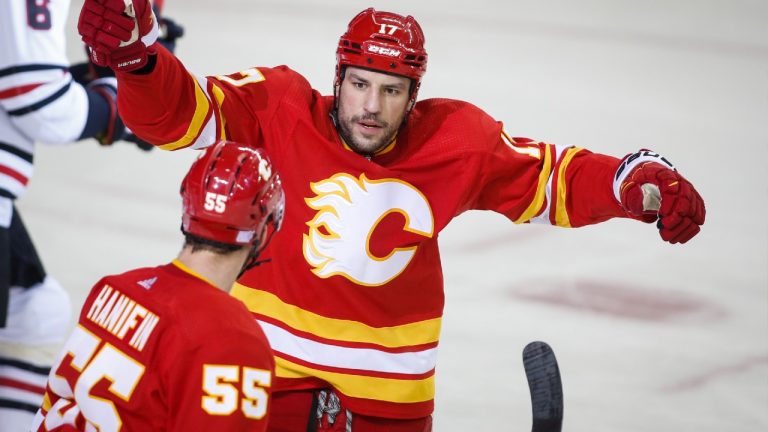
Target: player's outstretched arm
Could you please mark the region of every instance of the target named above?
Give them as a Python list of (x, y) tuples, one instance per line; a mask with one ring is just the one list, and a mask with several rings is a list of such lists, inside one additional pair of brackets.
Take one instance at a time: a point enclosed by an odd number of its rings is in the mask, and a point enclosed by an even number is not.
[(666, 159), (658, 154), (648, 150), (641, 151), (628, 155), (622, 160), (614, 179), (614, 195), (629, 214), (648, 223), (656, 221), (662, 240), (672, 243), (685, 243), (697, 234), (704, 223), (706, 211), (704, 201), (691, 183), (678, 173), (672, 164)]

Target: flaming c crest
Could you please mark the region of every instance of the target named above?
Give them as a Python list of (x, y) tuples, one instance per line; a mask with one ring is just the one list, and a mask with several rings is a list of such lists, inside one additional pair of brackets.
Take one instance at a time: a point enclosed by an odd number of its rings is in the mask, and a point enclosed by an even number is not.
[(308, 206), (317, 211), (315, 217), (307, 223), (309, 230), (303, 237), (303, 251), (305, 259), (313, 267), (312, 271), (321, 278), (328, 278), (334, 275), (340, 275), (358, 284), (366, 286), (380, 286), (396, 277), (406, 268), (416, 251), (416, 246), (395, 248), (385, 257), (375, 257), (370, 253), (369, 242), (372, 234), (380, 221), (390, 212), (400, 212), (405, 218), (404, 230), (432, 238), (434, 231), (434, 221), (431, 209), (424, 195), (413, 186), (403, 181), (395, 179), (368, 180), (363, 173), (358, 179), (348, 174), (337, 174), (329, 179), (310, 184), (315, 196), (304, 200)]

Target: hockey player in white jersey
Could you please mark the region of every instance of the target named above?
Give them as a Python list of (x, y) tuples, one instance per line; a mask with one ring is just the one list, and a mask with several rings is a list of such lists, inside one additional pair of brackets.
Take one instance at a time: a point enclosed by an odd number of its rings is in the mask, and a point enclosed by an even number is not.
[[(105, 146), (119, 140), (131, 140), (145, 150), (150, 148), (126, 131), (117, 113), (116, 98), (116, 82), (113, 77), (96, 78), (93, 73), (73, 78), (66, 55), (65, 26), (70, 5), (69, 0), (3, 0), (0, 4), (0, 432), (28, 431), (34, 415), (41, 403), (48, 371), (63, 339), (70, 329), (70, 306), (67, 294), (51, 276), (47, 275), (14, 204), (24, 193), (33, 171), (35, 143), (66, 144), (93, 137)], [(81, 72), (95, 69), (79, 67)]]

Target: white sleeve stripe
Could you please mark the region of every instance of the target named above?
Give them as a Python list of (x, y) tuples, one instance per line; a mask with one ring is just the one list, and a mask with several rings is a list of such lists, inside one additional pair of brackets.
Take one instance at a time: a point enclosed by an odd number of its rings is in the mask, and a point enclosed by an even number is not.
[(3, 152), (8, 153), (15, 156), (20, 159), (29, 163), (33, 163), (33, 154), (29, 151), (0, 141), (0, 160), (4, 159), (2, 157)]
[(217, 129), (218, 115), (217, 116), (216, 98), (208, 91), (208, 83), (206, 78), (198, 76), (196, 78), (200, 87), (204, 92), (208, 100), (211, 112), (210, 118), (203, 127), (201, 132), (192, 144), (191, 148), (196, 149), (200, 149), (205, 148), (215, 143), (218, 138), (216, 133)]
[(550, 216), (552, 185), (554, 174), (559, 167), (558, 164), (562, 155), (571, 146), (554, 145), (555, 149), (555, 157), (552, 165), (553, 167), (548, 179), (545, 192), (546, 198), (544, 205), (544, 210), (541, 214), (530, 219), (530, 223), (551, 225)]
[(20, 107), (14, 109), (10, 109), (6, 112), (11, 116), (21, 116), (38, 110), (55, 101), (66, 94), (69, 90), (72, 83), (71, 79), (66, 82), (67, 83), (55, 92), (47, 97), (29, 105)]
[[(16, 361), (8, 359), (6, 365), (0, 365), (0, 378), (4, 379), (8, 379), (39, 387), (45, 387), (49, 373), (49, 368), (35, 366), (29, 365), (22, 361)], [(11, 364), (11, 362), (16, 363), (18, 367)], [(23, 369), (28, 367), (32, 370)]]
[[(4, 196), (10, 198), (17, 199), (23, 196), (26, 191), (27, 187), (19, 181), (13, 177), (0, 173), (0, 196)], [(8, 194), (12, 195), (10, 197), (6, 195)]]
[(53, 64), (27, 64), (25, 65), (17, 66), (13, 66), (1, 69), (0, 70), (0, 78), (16, 74), (35, 71), (52, 70), (68, 70), (68, 67), (63, 65)]
[(59, 86), (68, 81), (70, 76), (66, 69), (48, 69), (32, 70), (18, 73), (0, 78), (0, 93), (5, 96), (1, 99), (4, 104), (18, 95), (9, 96), (7, 93), (14, 93), (10, 90), (31, 85), (37, 85), (41, 87)]
[(7, 167), (24, 177), (29, 178), (31, 177), (33, 169), (33, 165), (29, 162), (14, 155), (10, 153), (0, 151), (0, 167)]
[(0, 400), (14, 401), (29, 404), (34, 404), (36, 405), (41, 403), (43, 398), (43, 393), (34, 392), (24, 389), (13, 388), (0, 385)]

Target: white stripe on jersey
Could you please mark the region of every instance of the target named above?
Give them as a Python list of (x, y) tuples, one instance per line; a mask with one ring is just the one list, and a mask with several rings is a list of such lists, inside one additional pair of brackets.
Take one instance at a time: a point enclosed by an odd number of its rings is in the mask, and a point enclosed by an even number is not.
[(23, 368), (14, 366), (10, 364), (2, 364), (0, 367), (0, 378), (12, 380), (35, 387), (41, 388), (45, 388), (47, 381), (48, 373), (41, 373), (23, 369)]
[(0, 166), (5, 166), (17, 172), (27, 178), (32, 177), (33, 168), (30, 161), (32, 156), (27, 157), (18, 150), (14, 149), (6, 149), (5, 146), (0, 143)]
[(66, 80), (63, 84), (47, 86), (38, 93), (37, 89), (29, 94), (40, 98), (36, 101), (24, 98), (31, 104), (18, 107), (15, 111), (9, 111), (13, 125), (31, 139), (37, 142), (52, 144), (68, 144), (77, 140), (85, 127), (87, 121), (89, 105), (86, 90), (78, 84), (73, 82), (70, 75), (66, 75)]
[[(45, 368), (35, 367), (24, 362), (6, 361), (0, 365), (0, 400), (6, 403), (5, 406), (18, 412), (27, 412), (34, 413), (33, 410), (40, 406), (42, 402), (48, 375)], [(33, 417), (30, 415), (27, 421), (28, 423)], [(28, 366), (29, 370), (23, 368)]]
[(391, 353), (370, 348), (355, 348), (336, 346), (315, 341), (300, 337), (274, 325), (257, 319), (261, 326), (273, 350), (317, 365), (340, 368), (365, 370), (389, 373), (412, 374), (424, 374), (434, 369), (436, 365), (437, 348), (431, 348), (413, 352)]
[(32, 156), (34, 152), (34, 142), (27, 137), (21, 134), (19, 130), (12, 124), (10, 118), (4, 110), (0, 109), (0, 190), (10, 194), (17, 199), (22, 196), (26, 190), (26, 185), (17, 178), (18, 176), (26, 177), (27, 181), (31, 176), (33, 171)]
[(205, 148), (215, 143), (217, 140), (216, 130), (217, 116), (215, 112), (214, 105), (216, 104), (214, 95), (210, 94), (207, 88), (207, 79), (204, 77), (196, 77), (199, 84), (205, 93), (209, 101), (212, 111), (211, 116), (204, 126), (200, 134), (190, 148), (199, 149)]
[(61, 80), (68, 70), (67, 66), (50, 64), (24, 64), (26, 65), (10, 67), (0, 70), (0, 94), (14, 88), (17, 88), (33, 84), (55, 82)]
[[(24, 403), (35, 406), (39, 406), (42, 402), (43, 398), (43, 394), (35, 391), (31, 391), (21, 388), (10, 387), (10, 384), (0, 384), (0, 400), (5, 400)], [(43, 388), (40, 390), (44, 390), (44, 386)]]
[[(45, 101), (66, 87), (70, 86), (73, 81), (71, 75), (67, 72), (59, 71), (57, 75), (56, 79), (45, 82), (35, 82), (39, 85), (33, 89), (16, 95), (5, 97), (0, 97), (0, 103), (11, 116), (22, 115), (24, 111), (28, 111)], [(4, 90), (0, 87), (0, 94)], [(58, 97), (65, 97), (64, 93)], [(42, 106), (36, 109), (41, 109), (45, 106)], [(23, 111), (20, 113), (16, 112)]]
[(555, 145), (556, 154), (554, 159), (552, 162), (552, 170), (548, 179), (545, 194), (546, 192), (546, 198), (544, 206), (544, 211), (539, 215), (530, 219), (530, 223), (551, 225), (550, 217), (550, 211), (552, 202), (551, 198), (552, 188), (552, 181), (557, 168), (557, 162), (559, 162), (563, 154), (569, 147), (559, 145)]

